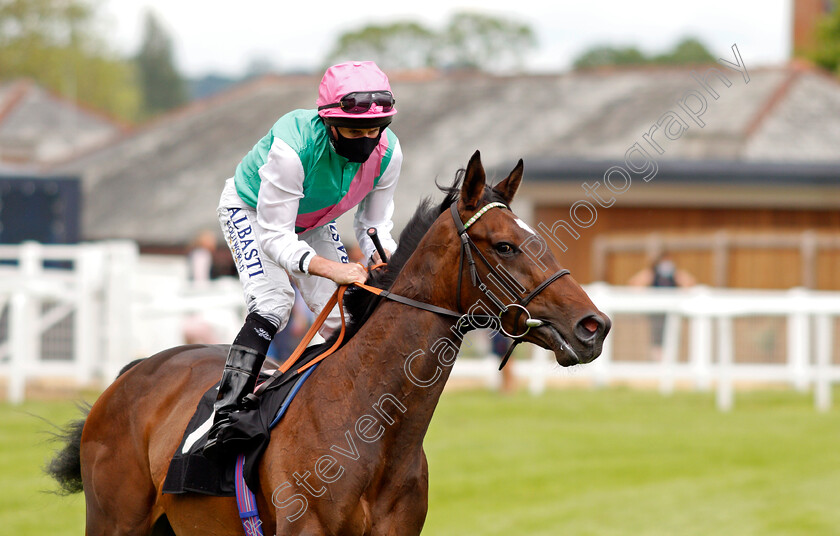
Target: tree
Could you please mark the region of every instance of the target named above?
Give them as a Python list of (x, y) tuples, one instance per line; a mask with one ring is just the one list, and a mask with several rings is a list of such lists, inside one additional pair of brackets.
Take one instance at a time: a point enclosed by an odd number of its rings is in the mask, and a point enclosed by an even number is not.
[(662, 54), (651, 56), (646, 55), (634, 46), (622, 47), (615, 47), (603, 45), (597, 45), (585, 51), (575, 59), (573, 65), (574, 69), (582, 69), (609, 66), (650, 65), (648, 64), (682, 65), (714, 62), (715, 58), (697, 38), (687, 37), (678, 42), (670, 51)]
[(526, 24), (494, 17), (475, 12), (458, 12), (452, 16), (442, 36), (443, 48), (437, 56), (450, 66), (461, 68), (471, 68), (488, 71), (514, 68), (521, 68), (525, 53), (536, 46), (537, 41), (532, 29)]
[(151, 115), (174, 108), (187, 102), (187, 88), (185, 82), (174, 66), (172, 39), (157, 18), (151, 11), (147, 11), (145, 18), (144, 35), (140, 50), (135, 58), (143, 97), (143, 110), (147, 115)]
[(818, 22), (816, 32), (816, 46), (810, 56), (817, 64), (826, 69), (840, 75), (840, 4), (835, 0), (829, 13)]
[(434, 32), (415, 22), (397, 22), (386, 25), (369, 25), (359, 30), (343, 33), (327, 58), (328, 63), (361, 59), (375, 61), (382, 69), (413, 69), (434, 66), (437, 36)]
[(328, 63), (357, 59), (371, 59), (384, 69), (449, 68), (471, 68), (483, 70), (492, 70), (519, 67), (526, 51), (537, 43), (533, 32), (527, 25), (476, 13), (461, 12), (454, 15), (442, 31), (437, 32), (414, 22), (398, 22), (385, 25), (369, 25), (357, 30), (342, 34), (327, 59)]
[(574, 61), (573, 65), (574, 69), (583, 69), (617, 65), (639, 65), (647, 63), (647, 59), (643, 53), (635, 47), (613, 47), (600, 45), (591, 48), (584, 52)]
[(104, 111), (118, 118), (129, 121), (136, 118), (140, 97), (135, 83), (133, 66), (110, 52), (97, 32), (95, 11), (88, 0), (0, 0), (0, 79), (29, 78), (58, 94)]
[(689, 37), (682, 40), (668, 53), (656, 56), (651, 60), (651, 63), (660, 64), (694, 64), (715, 62), (715, 58), (698, 39)]

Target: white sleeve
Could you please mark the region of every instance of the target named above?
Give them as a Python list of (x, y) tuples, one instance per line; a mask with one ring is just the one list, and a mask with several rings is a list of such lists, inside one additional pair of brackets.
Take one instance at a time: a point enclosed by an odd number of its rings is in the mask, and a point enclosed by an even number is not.
[(306, 276), (309, 263), (315, 255), (315, 251), (305, 242), (300, 240), (295, 232), (295, 225), (299, 202), (303, 195), (304, 169), (296, 152), (282, 140), (275, 138), (264, 164), (259, 170), (261, 182), (257, 203), (257, 221), (261, 228), (260, 246), (266, 254), (289, 273), (299, 277)]
[(397, 245), (391, 234), (393, 226), (392, 218), (394, 209), (393, 197), (398, 182), (403, 156), (398, 139), (395, 144), (390, 162), (374, 189), (362, 200), (357, 209), (354, 219), (354, 229), (356, 237), (365, 259), (369, 259), (376, 249), (371, 240), (367, 235), (367, 228), (375, 227), (383, 247), (391, 252), (396, 251)]

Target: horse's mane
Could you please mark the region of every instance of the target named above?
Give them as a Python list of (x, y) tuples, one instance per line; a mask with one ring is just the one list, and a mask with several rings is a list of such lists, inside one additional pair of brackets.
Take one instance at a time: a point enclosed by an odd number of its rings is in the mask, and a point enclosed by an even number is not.
[[(461, 182), (464, 174), (464, 170), (459, 170), (451, 186), (435, 184), (445, 195), (442, 202), (435, 204), (430, 196), (422, 199), (415, 212), (399, 235), (398, 246), (388, 260), (388, 264), (380, 269), (371, 270), (366, 282), (367, 285), (382, 289), (390, 288), (428, 230), (442, 213), (458, 200)], [(354, 335), (370, 316), (381, 298), (371, 292), (355, 287), (350, 287), (345, 294), (344, 301), (345, 309), (349, 316), (345, 334), (344, 343)], [(330, 347), (338, 336), (338, 332), (327, 341), (326, 347)]]
[[(439, 190), (444, 193), (444, 199), (439, 204), (435, 204), (430, 196), (421, 200), (415, 212), (399, 235), (398, 246), (389, 259), (387, 266), (371, 271), (366, 281), (367, 285), (382, 289), (389, 289), (392, 285), (428, 230), (441, 214), (458, 201), (461, 186), (466, 170), (459, 169), (451, 185), (447, 186), (435, 182)], [(344, 304), (349, 317), (347, 323), (343, 345), (354, 335), (368, 319), (382, 298), (366, 290), (351, 286), (345, 293)], [(484, 202), (503, 201), (497, 193), (489, 187), (485, 187)], [(338, 336), (336, 332), (326, 343), (325, 347), (330, 347)]]

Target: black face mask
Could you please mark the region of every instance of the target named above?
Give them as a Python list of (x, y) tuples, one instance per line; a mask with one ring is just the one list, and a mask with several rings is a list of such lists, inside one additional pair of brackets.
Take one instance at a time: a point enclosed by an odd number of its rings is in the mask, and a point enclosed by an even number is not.
[(379, 134), (374, 138), (363, 137), (359, 138), (344, 138), (336, 127), (336, 137), (332, 139), (335, 152), (339, 155), (346, 158), (351, 162), (360, 163), (367, 161), (373, 151), (379, 143), (382, 133), (382, 129), (380, 129)]

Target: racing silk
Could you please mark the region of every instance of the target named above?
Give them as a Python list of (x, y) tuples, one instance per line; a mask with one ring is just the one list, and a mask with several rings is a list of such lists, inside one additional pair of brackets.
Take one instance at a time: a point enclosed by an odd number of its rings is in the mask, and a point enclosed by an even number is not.
[[(328, 224), (358, 204), (354, 227), (363, 253), (369, 257), (374, 247), (363, 231), (369, 226), (376, 227), (386, 248), (393, 251), (396, 245), (390, 236), (393, 197), (402, 157), (397, 138), (389, 129), (385, 129), (378, 145), (365, 163), (354, 163), (336, 154), (331, 148), (326, 127), (315, 110), (297, 110), (284, 115), (243, 159), (237, 167), (234, 179), (236, 190), (243, 202), (256, 208), (260, 225), (265, 229), (260, 238), (262, 248), (289, 272), (302, 273), (297, 262), (310, 247), (294, 235)], [(302, 267), (308, 267), (312, 252)]]

